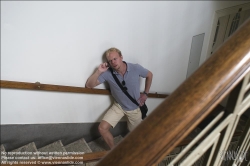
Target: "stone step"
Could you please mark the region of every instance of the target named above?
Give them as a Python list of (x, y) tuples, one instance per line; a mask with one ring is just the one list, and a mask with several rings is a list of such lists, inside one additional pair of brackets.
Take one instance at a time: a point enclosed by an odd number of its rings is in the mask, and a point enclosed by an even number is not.
[(8, 161), (22, 161), (27, 160), (25, 161), (32, 159), (37, 159), (38, 155), (37, 154), (38, 151), (34, 142), (32, 142), (28, 144), (11, 151), (7, 153)]
[(107, 145), (102, 137), (99, 138), (88, 143), (88, 144), (90, 148), (93, 152), (104, 151), (109, 150), (109, 149), (108, 145)]
[(66, 152), (66, 150), (61, 141), (62, 140), (59, 140), (43, 147), (38, 149), (39, 153), (39, 156), (44, 156), (48, 157), (53, 156), (63, 156), (64, 152)]
[(115, 145), (116, 145), (122, 141), (123, 137), (120, 135), (116, 137), (115, 136), (114, 141)]
[[(102, 137), (101, 137), (97, 139), (88, 143), (88, 144), (90, 148), (93, 152), (103, 151), (107, 151), (110, 150), (110, 149)], [(116, 137), (114, 137), (114, 141), (115, 145), (116, 145), (124, 138), (120, 135)]]
[(92, 152), (90, 148), (86, 142), (84, 138), (80, 139), (76, 141), (65, 146), (64, 146), (67, 152), (81, 152), (90, 153)]
[[(92, 151), (86, 142), (84, 138), (80, 139), (72, 143), (65, 146), (66, 151), (70, 153), (71, 152), (80, 152), (91, 153)], [(95, 166), (97, 162), (88, 162), (90, 163), (81, 164), (80, 166)]]
[[(110, 149), (102, 137), (101, 137), (97, 139), (88, 143), (88, 145), (92, 151), (93, 152), (103, 151), (107, 151), (110, 150)], [(114, 137), (114, 144), (116, 145), (124, 138), (120, 135), (116, 137)], [(86, 162), (86, 166), (93, 166), (99, 161), (91, 163), (87, 163)], [(91, 165), (92, 163), (94, 165)], [(87, 164), (91, 164), (89, 165)]]
[(1, 164), (3, 160), (4, 161), (7, 161), (6, 157), (7, 157), (4, 145), (1, 145)]

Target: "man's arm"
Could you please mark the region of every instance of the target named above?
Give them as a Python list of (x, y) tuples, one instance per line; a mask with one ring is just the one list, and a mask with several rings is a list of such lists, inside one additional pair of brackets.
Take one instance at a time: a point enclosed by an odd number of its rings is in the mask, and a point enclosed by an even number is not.
[(144, 92), (145, 92), (144, 94), (143, 92), (140, 96), (139, 101), (140, 106), (142, 106), (145, 102), (146, 101), (148, 96), (145, 94), (145, 93), (149, 93), (149, 90), (151, 86), (153, 76), (152, 72), (148, 71), (148, 73), (146, 77), (145, 86)]
[(98, 68), (94, 73), (95, 74), (93, 74), (88, 78), (86, 82), (85, 87), (89, 88), (93, 88), (100, 84), (99, 80), (98, 79), (99, 76), (108, 69), (107, 64), (108, 63), (104, 63), (100, 64)]
[(144, 92), (149, 93), (149, 90), (151, 86), (153, 76), (152, 72), (148, 71), (148, 73), (146, 77), (145, 86)]

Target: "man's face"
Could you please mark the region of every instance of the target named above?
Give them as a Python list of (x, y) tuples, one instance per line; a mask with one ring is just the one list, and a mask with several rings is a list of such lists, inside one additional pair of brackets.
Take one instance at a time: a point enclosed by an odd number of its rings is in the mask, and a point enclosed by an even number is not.
[(109, 62), (109, 65), (116, 70), (120, 69), (122, 63), (123, 63), (122, 59), (123, 61), (123, 57), (118, 54), (117, 52), (113, 51), (114, 52), (110, 52), (108, 56), (106, 57), (108, 62)]

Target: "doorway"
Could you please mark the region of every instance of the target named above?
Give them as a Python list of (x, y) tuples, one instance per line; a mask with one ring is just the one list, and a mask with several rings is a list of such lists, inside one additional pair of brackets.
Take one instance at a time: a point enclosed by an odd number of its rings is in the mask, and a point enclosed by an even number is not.
[(243, 24), (250, 16), (250, 3), (246, 3), (241, 5), (230, 8), (224, 9), (216, 12), (215, 25), (214, 23), (213, 31), (212, 35), (213, 35), (211, 39), (213, 39), (212, 43), (210, 42), (211, 43), (210, 50), (208, 57), (214, 53), (233, 33), (237, 30), (239, 26)]
[[(207, 58), (211, 56), (239, 27), (249, 18), (250, 18), (250, 3), (246, 3), (241, 5), (221, 10), (216, 12), (216, 16), (213, 28), (212, 38), (210, 38), (214, 40), (211, 42), (210, 40), (209, 54), (208, 52)], [(224, 98), (220, 104), (225, 107), (227, 103), (229, 95)]]

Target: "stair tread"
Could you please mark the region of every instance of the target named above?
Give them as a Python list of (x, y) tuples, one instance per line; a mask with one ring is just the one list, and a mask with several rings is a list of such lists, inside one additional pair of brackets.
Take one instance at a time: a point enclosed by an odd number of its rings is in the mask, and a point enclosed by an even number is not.
[(64, 151), (65, 153), (66, 151), (66, 150), (61, 141), (62, 140), (57, 140), (59, 141), (54, 142), (43, 147), (38, 149), (39, 152), (48, 152), (48, 154), (44, 153), (40, 154), (40, 156), (62, 156)]
[(1, 144), (1, 152), (6, 152), (5, 148), (3, 144)]
[(16, 159), (9, 159), (8, 157), (8, 161), (19, 161), (34, 158), (32, 157), (37, 158), (37, 156), (36, 152), (38, 152), (38, 151), (34, 142), (32, 142), (30, 143), (18, 148), (11, 151), (13, 153), (8, 153), (7, 156), (9, 157), (13, 157)]
[[(93, 152), (104, 151), (110, 150), (110, 149), (102, 137), (101, 137), (97, 139), (88, 143), (88, 144), (90, 148)], [(124, 138), (120, 135), (116, 137), (114, 137), (114, 141), (115, 145), (116, 145)]]
[(64, 146), (67, 152), (81, 152), (90, 153), (92, 152), (90, 148), (86, 142), (84, 138), (80, 139), (76, 141), (65, 146)]
[[(86, 142), (84, 138), (83, 138), (81, 139), (80, 139), (76, 141), (65, 146), (64, 146), (67, 152), (80, 152), (91, 153), (92, 151)], [(97, 160), (96, 162), (91, 162), (79, 165), (80, 166), (95, 166), (97, 164)]]
[[(1, 163), (2, 161), (6, 161), (8, 160), (4, 157), (7, 157), (6, 152), (4, 145), (1, 145)], [(4, 153), (3, 154), (3, 152), (4, 152)]]
[[(97, 139), (88, 143), (88, 145), (93, 152), (104, 151), (110, 150), (110, 149), (102, 137), (101, 137)], [(114, 144), (116, 145), (124, 138), (120, 135), (116, 137), (114, 137)], [(97, 161), (95, 162), (86, 163), (86, 166), (94, 166), (99, 162)]]

